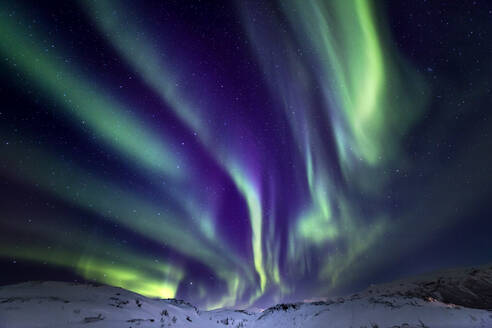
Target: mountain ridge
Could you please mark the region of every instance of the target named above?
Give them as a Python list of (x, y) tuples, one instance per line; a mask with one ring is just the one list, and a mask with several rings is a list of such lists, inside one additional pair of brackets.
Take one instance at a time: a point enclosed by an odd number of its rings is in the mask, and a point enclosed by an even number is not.
[(0, 328), (85, 327), (103, 328), (170, 327), (235, 327), (260, 327), (304, 327), (308, 328), (329, 327), (375, 328), (472, 327), (492, 327), (492, 265), (446, 270), (403, 279), (389, 283), (374, 285), (360, 292), (346, 296), (312, 302), (280, 303), (257, 313), (234, 309), (201, 310), (187, 301), (175, 299), (155, 299), (146, 297), (122, 288), (96, 284), (44, 281), (34, 281), (0, 287)]

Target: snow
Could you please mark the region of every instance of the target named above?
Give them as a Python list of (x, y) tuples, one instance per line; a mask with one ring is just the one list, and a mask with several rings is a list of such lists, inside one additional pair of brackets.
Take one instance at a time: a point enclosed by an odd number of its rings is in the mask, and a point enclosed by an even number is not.
[[(472, 293), (476, 300), (483, 299), (469, 282), (474, 281), (482, 288), (489, 280), (492, 267), (486, 268), (453, 271), (371, 287), (363, 292), (342, 298), (308, 303), (280, 304), (258, 313), (226, 309), (203, 311), (184, 301), (151, 299), (117, 287), (77, 284), (62, 282), (31, 282), (0, 287), (0, 328), (71, 327), (107, 328), (186, 327), (220, 327), (291, 328), (295, 327), (312, 328), (326, 327), (331, 328), (376, 328), (415, 328), (492, 327), (492, 311), (478, 308), (468, 308), (460, 305), (445, 303), (439, 290), (447, 291), (457, 289), (461, 292)], [(471, 301), (468, 296), (464, 303)], [(480, 302), (473, 307), (480, 307)]]

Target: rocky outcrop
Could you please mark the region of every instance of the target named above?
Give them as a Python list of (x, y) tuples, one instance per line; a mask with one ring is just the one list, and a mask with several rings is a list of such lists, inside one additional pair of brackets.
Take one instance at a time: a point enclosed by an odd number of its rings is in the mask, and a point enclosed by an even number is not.
[(471, 308), (492, 310), (492, 264), (487, 266), (448, 270), (439, 272), (432, 274), (404, 280), (393, 283), (374, 286), (365, 291), (366, 293), (383, 295), (388, 296), (402, 296), (412, 298), (418, 298), (430, 301), (438, 301), (449, 304)]

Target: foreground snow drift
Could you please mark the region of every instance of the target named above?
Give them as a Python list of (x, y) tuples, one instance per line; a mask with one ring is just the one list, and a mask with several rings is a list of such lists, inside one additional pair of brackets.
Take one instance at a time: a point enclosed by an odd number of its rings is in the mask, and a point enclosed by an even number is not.
[[(279, 304), (260, 313), (230, 310), (200, 311), (192, 305), (183, 301), (151, 299), (116, 287), (87, 285), (58, 282), (32, 282), (0, 287), (0, 328), (33, 327), (105, 327), (109, 328), (162, 327), (302, 327), (386, 328), (437, 327), (449, 328), (454, 327), (492, 327), (492, 311), (486, 309), (491, 299), (489, 294), (492, 283), (491, 276), (492, 268), (452, 270), (441, 274), (418, 278), (372, 287), (358, 294), (343, 298), (311, 303)], [(456, 304), (472, 305), (475, 309)], [(446, 303), (451, 299), (455, 300), (454, 304)]]

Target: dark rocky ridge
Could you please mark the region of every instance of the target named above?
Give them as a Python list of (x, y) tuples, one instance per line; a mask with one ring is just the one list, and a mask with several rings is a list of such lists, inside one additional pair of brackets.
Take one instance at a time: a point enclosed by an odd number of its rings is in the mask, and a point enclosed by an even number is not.
[(372, 286), (363, 293), (384, 295), (385, 296), (399, 296), (419, 298), (429, 301), (437, 300), (446, 303), (471, 308), (492, 310), (492, 265), (486, 265), (486, 266), (447, 270), (403, 280), (387, 284)]

